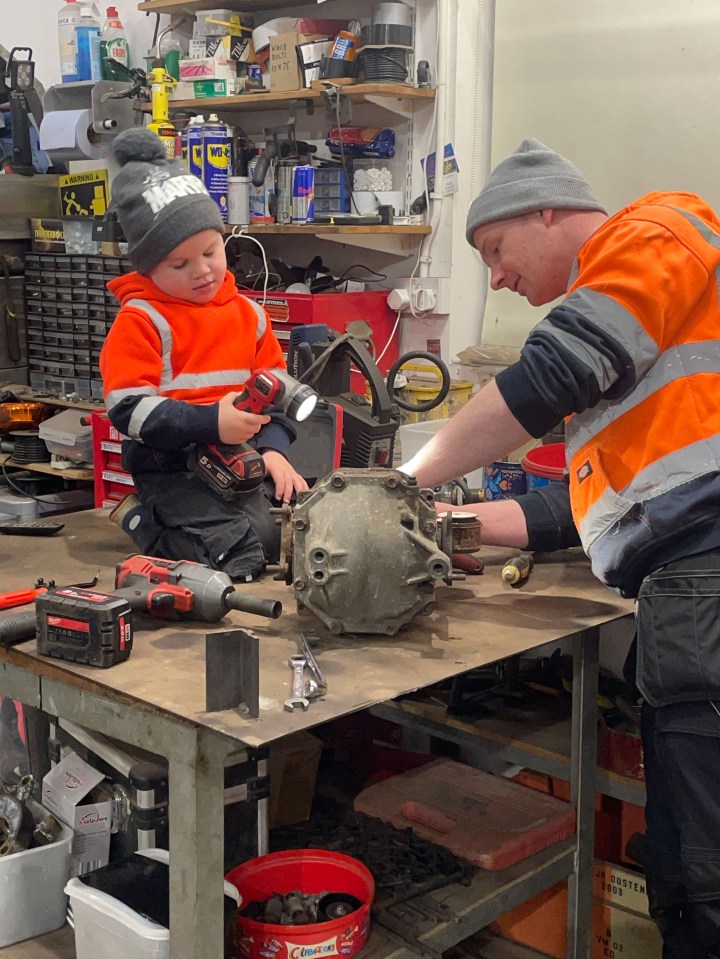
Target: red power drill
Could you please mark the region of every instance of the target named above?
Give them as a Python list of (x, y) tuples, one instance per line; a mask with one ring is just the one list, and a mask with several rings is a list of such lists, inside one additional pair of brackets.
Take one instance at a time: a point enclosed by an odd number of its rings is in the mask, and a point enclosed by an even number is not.
[[(191, 455), (191, 467), (210, 487), (229, 499), (258, 488), (266, 474), (265, 465), (261, 454), (247, 443), (229, 444), (197, 445)], [(263, 369), (251, 374), (233, 404), (237, 409), (261, 415), (274, 407), (278, 407), (291, 418), (299, 422), (305, 420), (314, 410), (318, 397), (312, 388), (296, 380), (284, 371)]]

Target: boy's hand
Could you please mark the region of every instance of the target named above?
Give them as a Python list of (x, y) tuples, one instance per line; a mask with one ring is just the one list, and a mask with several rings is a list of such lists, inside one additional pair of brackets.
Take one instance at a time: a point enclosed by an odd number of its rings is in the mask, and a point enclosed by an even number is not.
[(270, 416), (251, 413), (239, 410), (234, 407), (233, 402), (240, 392), (229, 392), (218, 402), (218, 433), (220, 442), (227, 444), (237, 444), (246, 442), (256, 434), (262, 426), (270, 422)]
[(285, 503), (289, 502), (294, 492), (307, 491), (309, 487), (304, 478), (297, 473), (287, 459), (280, 452), (269, 450), (262, 454), (268, 474), (275, 483), (275, 499)]

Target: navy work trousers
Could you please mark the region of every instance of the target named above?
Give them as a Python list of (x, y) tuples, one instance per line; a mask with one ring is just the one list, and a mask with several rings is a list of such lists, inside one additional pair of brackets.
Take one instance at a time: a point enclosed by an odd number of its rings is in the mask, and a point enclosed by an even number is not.
[(650, 910), (663, 935), (663, 959), (713, 959), (720, 956), (720, 715), (712, 702), (678, 703), (655, 708), (646, 703), (643, 707), (642, 734), (647, 792), (647, 849), (645, 866)]

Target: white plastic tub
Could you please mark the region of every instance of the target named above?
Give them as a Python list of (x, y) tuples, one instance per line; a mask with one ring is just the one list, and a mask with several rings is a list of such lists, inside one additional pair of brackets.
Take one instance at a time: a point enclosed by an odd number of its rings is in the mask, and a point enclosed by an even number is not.
[(40, 438), (45, 442), (50, 452), (73, 462), (92, 462), (93, 457), (92, 440), (92, 426), (83, 424), (82, 420), (88, 418), (88, 412), (68, 409), (41, 423), (38, 430)]
[[(168, 929), (140, 915), (113, 896), (87, 886), (79, 878), (72, 878), (64, 889), (69, 896), (74, 918), (76, 959), (170, 959), (170, 935)], [(169, 863), (169, 852), (161, 849), (148, 849), (135, 853), (162, 862)], [(224, 881), (225, 894), (239, 903), (239, 893), (229, 882)]]
[[(0, 858), (0, 949), (18, 942), (48, 933), (61, 927), (65, 921), (67, 899), (64, 888), (69, 876), (70, 855), (73, 833), (68, 827), (61, 825), (61, 833), (59, 841), (50, 845), (38, 847)], [(29, 807), (38, 823), (48, 814), (44, 808), (30, 801)]]
[[(401, 425), (398, 431), (402, 455), (402, 462), (405, 463), (423, 448), (430, 439), (447, 423), (449, 419), (439, 419), (417, 423)], [(466, 474), (466, 479), (471, 489), (478, 489), (482, 487), (483, 469)]]

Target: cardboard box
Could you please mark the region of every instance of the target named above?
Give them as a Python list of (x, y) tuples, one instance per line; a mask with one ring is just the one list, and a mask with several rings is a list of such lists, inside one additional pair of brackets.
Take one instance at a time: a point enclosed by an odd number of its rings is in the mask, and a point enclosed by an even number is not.
[(96, 254), (101, 252), (101, 243), (93, 239), (93, 219), (89, 217), (66, 217), (62, 218), (30, 218), (32, 246), (33, 252)]
[(204, 57), (203, 58), (181, 59), (179, 63), (180, 80), (195, 80), (208, 78), (228, 80), (236, 80), (236, 63), (224, 58)]
[(271, 828), (306, 821), (310, 816), (322, 746), (321, 741), (307, 732), (300, 731), (271, 744), (269, 759), (270, 797), (269, 823)]
[(251, 32), (235, 33), (216, 36), (196, 37), (190, 41), (189, 54), (191, 58), (198, 58), (211, 57), (229, 59), (236, 62), (251, 63), (255, 62), (255, 58)]
[[(272, 93), (305, 88), (310, 84), (304, 81), (309, 69), (311, 74), (315, 56), (319, 58), (319, 43), (324, 43), (326, 52), (329, 52), (331, 42), (326, 36), (310, 35), (298, 32), (290, 32), (272, 36), (270, 40), (269, 76)], [(309, 45), (302, 55), (305, 68), (301, 69), (301, 62), (297, 48)]]
[(172, 90), (171, 100), (200, 99), (209, 99), (217, 97), (231, 96), (235, 94), (236, 84), (235, 80), (205, 78), (198, 80), (182, 80), (175, 84)]
[[(592, 936), (591, 959), (616, 959), (621, 956), (630, 959), (660, 959), (662, 950), (661, 937), (653, 921), (649, 918), (644, 876), (640, 873), (608, 862), (596, 861), (594, 869), (593, 931)], [(567, 894), (566, 883), (556, 885), (500, 917), (492, 926), (499, 933), (507, 938), (558, 959), (565, 959), (567, 952)]]
[(42, 801), (43, 805), (74, 832), (70, 874), (74, 876), (84, 874), (108, 863), (109, 855), (111, 820), (111, 800), (105, 800), (97, 788), (105, 777), (71, 751), (43, 778)]

